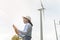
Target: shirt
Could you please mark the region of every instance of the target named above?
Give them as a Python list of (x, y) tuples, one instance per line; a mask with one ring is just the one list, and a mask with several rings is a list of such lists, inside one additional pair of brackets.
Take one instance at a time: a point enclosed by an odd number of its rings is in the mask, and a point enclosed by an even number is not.
[(18, 30), (19, 34), (17, 34), (21, 37), (23, 37), (27, 35), (27, 36), (31, 36), (32, 31), (32, 27), (30, 23), (27, 23), (25, 26), (23, 31)]

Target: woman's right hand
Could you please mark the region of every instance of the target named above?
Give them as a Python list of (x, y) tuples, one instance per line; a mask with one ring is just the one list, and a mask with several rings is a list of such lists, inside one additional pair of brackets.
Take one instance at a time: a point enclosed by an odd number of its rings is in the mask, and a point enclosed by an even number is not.
[(18, 34), (19, 34), (18, 30), (14, 24), (13, 23), (13, 27), (17, 35)]
[(14, 27), (15, 27), (14, 23), (13, 26)]
[(13, 23), (13, 28), (17, 29), (16, 28), (16, 27)]

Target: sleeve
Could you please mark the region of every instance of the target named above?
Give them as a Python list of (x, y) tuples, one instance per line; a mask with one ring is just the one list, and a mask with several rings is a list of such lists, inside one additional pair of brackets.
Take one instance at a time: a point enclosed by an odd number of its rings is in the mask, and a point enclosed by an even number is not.
[(22, 37), (26, 36), (21, 33), (23, 31), (18, 30), (19, 33), (18, 36)]
[(18, 35), (22, 37), (23, 37), (28, 33), (30, 26), (31, 25), (26, 25), (23, 31), (18, 30), (19, 34)]

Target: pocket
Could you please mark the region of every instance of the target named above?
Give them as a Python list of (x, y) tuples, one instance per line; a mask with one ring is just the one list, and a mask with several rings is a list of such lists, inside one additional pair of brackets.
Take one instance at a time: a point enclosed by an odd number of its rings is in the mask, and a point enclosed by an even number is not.
[(22, 39), (25, 40), (31, 40), (31, 37), (27, 36), (26, 36)]
[(31, 37), (30, 36), (26, 36), (26, 40), (31, 40)]

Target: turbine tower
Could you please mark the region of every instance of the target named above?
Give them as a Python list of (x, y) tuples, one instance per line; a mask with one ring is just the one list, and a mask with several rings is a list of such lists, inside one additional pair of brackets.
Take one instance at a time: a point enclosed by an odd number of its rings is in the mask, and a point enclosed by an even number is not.
[(41, 36), (41, 40), (43, 40), (43, 25), (42, 20), (43, 18), (42, 17), (44, 13), (44, 9), (45, 9), (41, 0), (40, 0), (41, 6), (41, 8), (37, 10), (41, 11), (40, 12), (40, 30)]
[[(58, 40), (58, 35), (57, 28), (56, 24), (57, 25), (54, 19), (54, 25), (56, 37), (56, 40)], [(58, 25), (60, 25), (60, 20), (59, 23)]]

